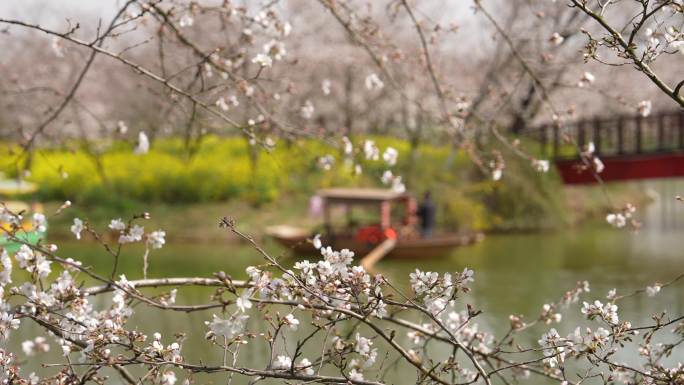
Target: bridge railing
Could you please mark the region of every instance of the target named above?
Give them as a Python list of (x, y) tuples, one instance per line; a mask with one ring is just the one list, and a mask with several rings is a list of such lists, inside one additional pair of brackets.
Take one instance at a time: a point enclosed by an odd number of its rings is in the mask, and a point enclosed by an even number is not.
[(584, 148), (589, 142), (593, 142), (597, 155), (608, 156), (633, 155), (684, 151), (684, 111), (655, 114), (647, 117), (637, 116), (621, 116), (609, 119), (599, 118), (580, 120), (575, 122), (565, 123), (560, 127), (555, 124), (544, 125), (523, 131), (525, 136), (533, 138), (539, 142), (542, 156), (558, 159), (578, 158), (577, 147)]

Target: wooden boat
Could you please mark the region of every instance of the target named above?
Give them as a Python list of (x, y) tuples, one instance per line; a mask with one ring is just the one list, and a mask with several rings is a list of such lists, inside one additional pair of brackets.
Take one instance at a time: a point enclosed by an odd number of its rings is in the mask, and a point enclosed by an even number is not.
[(20, 241), (13, 240), (8, 238), (7, 233), (12, 230), (9, 223), (0, 222), (0, 247), (11, 253), (17, 251), (23, 243), (34, 245), (41, 241), (46, 239), (46, 232), (33, 228), (32, 217), (33, 213), (42, 213), (42, 205), (38, 203), (29, 204), (20, 200), (11, 200), (10, 197), (21, 196), (25, 196), (34, 193), (37, 189), (36, 185), (26, 181), (4, 180), (0, 180), (0, 201), (6, 209), (15, 214), (21, 214), (23, 218), (20, 227), (16, 232), (15, 235)]
[[(323, 224), (317, 232), (299, 227), (287, 225), (272, 226), (266, 229), (268, 235), (298, 256), (319, 254), (312, 241), (316, 234), (320, 234), (321, 243), (337, 250), (346, 248), (352, 250), (360, 257), (368, 254), (386, 239), (397, 239), (385, 257), (392, 258), (430, 258), (448, 255), (454, 248), (475, 243), (483, 239), (482, 233), (438, 233), (428, 238), (423, 238), (416, 232), (416, 200), (409, 193), (401, 193), (383, 189), (333, 188), (318, 191), (317, 196), (321, 201), (323, 216)], [(362, 216), (373, 218), (365, 225), (360, 225), (354, 218), (354, 210), (360, 210)], [(343, 224), (339, 224), (339, 219), (344, 219)], [(398, 210), (400, 219), (396, 220)]]

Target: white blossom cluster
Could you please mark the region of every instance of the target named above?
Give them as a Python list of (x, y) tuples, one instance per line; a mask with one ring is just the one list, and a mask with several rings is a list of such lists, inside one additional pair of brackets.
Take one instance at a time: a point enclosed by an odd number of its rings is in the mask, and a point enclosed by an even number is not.
[[(272, 268), (247, 267), (248, 280), (236, 289), (230, 279), (220, 274), (217, 291), (235, 297), (229, 301), (216, 297), (224, 311), (206, 321), (206, 338), (229, 355), (237, 356), (240, 346), (253, 344), (256, 338), (281, 334), (284, 341), (292, 338), (307, 321), (307, 328), (326, 322), (333, 324), (355, 320), (369, 326), (346, 336), (333, 326), (329, 344), (324, 347), (324, 354), (345, 357), (345, 365), (336, 367), (351, 382), (372, 381), (389, 342), (397, 344), (410, 364), (426, 370), (422, 363), (431, 359), (427, 342), (453, 344), (471, 353), (478, 364), (501, 358), (501, 343), (512, 343), (515, 333), (531, 326), (524, 323), (521, 316), (511, 316), (511, 332), (500, 342), (473, 320), (480, 314), (469, 306), (464, 310), (458, 297), (467, 292), (475, 274), (469, 268), (454, 274), (416, 270), (408, 276), (412, 293), (402, 302), (389, 292), (396, 291), (381, 275), (371, 275), (362, 267), (353, 265), (355, 254), (349, 250), (336, 250), (320, 245), (321, 259), (314, 262), (298, 261), (290, 271), (271, 259)], [(121, 347), (127, 347), (154, 373), (157, 383), (174, 385), (179, 379), (177, 374), (191, 364), (183, 354), (183, 339), (165, 338), (159, 333), (145, 334), (128, 325), (138, 303), (169, 310), (175, 306), (177, 289), (152, 297), (144, 295), (143, 288), (123, 275), (99, 289), (84, 288), (78, 277), (89, 272), (78, 261), (56, 257), (50, 252), (24, 245), (15, 253), (3, 252), (0, 256), (0, 339), (5, 341), (24, 323), (33, 320), (55, 328), (57, 334), (36, 336), (21, 342), (21, 353), (0, 350), (0, 366), (11, 381), (50, 381), (32, 373), (22, 376), (16, 362), (19, 354), (28, 357), (44, 354), (54, 347), (72, 362), (111, 365), (121, 359)], [(630, 323), (619, 319), (616, 293), (611, 291), (608, 302), (584, 302), (580, 310), (589, 320), (603, 323), (595, 328), (574, 326), (574, 331), (563, 338), (554, 328), (543, 334), (540, 340), (542, 372), (554, 379), (561, 377), (565, 362), (569, 357), (609, 360), (614, 351), (641, 334)], [(333, 359), (320, 364), (320, 358), (305, 357), (286, 349), (277, 349), (263, 374), (314, 380), (322, 367), (336, 366)], [(558, 303), (544, 304), (539, 321), (561, 323), (560, 309), (578, 302), (581, 295), (590, 291), (588, 282), (578, 282), (575, 288), (566, 292)], [(450, 371), (464, 382), (475, 381), (482, 372), (452, 359), (437, 364), (440, 370)], [(668, 345), (644, 341), (638, 351), (650, 360), (667, 351)], [(609, 374), (628, 383), (643, 376), (626, 365), (614, 366)], [(681, 366), (661, 368), (649, 367), (653, 377), (676, 379), (683, 375)], [(530, 365), (524, 360), (510, 368), (513, 377), (521, 379), (530, 377)], [(387, 327), (371, 328), (381, 323), (385, 325), (402, 325), (408, 328), (405, 340), (386, 333)], [(141, 236), (151, 248), (163, 244), (164, 234), (160, 231)], [(109, 230), (127, 233), (133, 227), (119, 218), (110, 223)], [(270, 329), (262, 331), (251, 330), (249, 321), (259, 311), (264, 317), (256, 327)], [(397, 318), (408, 309), (416, 312), (418, 323)], [(669, 284), (656, 283), (643, 291), (652, 296)], [(107, 297), (105, 301), (92, 301), (96, 293)], [(673, 330), (684, 337), (684, 323)], [(56, 263), (62, 267), (59, 272), (51, 271)], [(23, 270), (27, 275), (17, 275), (15, 270)]]
[[(396, 166), (399, 156), (398, 150), (390, 146), (386, 147), (382, 154), (380, 149), (373, 140), (365, 139), (361, 147), (360, 154), (366, 161), (378, 161), (381, 159), (390, 168)], [(342, 149), (345, 160), (345, 164), (353, 165), (353, 175), (360, 175), (363, 171), (362, 167), (360, 163), (353, 163), (353, 158), (355, 154), (354, 145), (347, 136), (342, 136)], [(395, 192), (402, 193), (406, 191), (406, 187), (402, 180), (402, 177), (393, 173), (391, 169), (387, 169), (382, 174), (380, 178), (381, 183), (387, 186)], [(322, 156), (317, 157), (316, 163), (319, 168), (325, 171), (330, 171), (335, 164), (335, 158), (332, 154), (327, 154)], [(307, 109), (306, 115), (310, 117), (309, 112), (313, 115), (313, 105), (310, 110), (306, 104), (302, 109)]]
[(607, 214), (606, 219), (607, 223), (617, 228), (621, 228), (626, 226), (632, 218), (634, 213), (635, 213), (636, 209), (633, 205), (628, 204), (620, 211), (615, 213), (611, 213)]
[(655, 61), (661, 54), (676, 53), (684, 55), (684, 32), (681, 31), (681, 25), (668, 25), (661, 24), (646, 28), (643, 32), (644, 43), (643, 48), (644, 62), (651, 63)]

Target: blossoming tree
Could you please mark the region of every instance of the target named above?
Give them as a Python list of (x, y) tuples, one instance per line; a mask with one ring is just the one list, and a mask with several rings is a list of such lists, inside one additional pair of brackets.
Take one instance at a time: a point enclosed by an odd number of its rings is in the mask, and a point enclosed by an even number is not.
[[(94, 228), (86, 219), (75, 219), (71, 228), (77, 240), (86, 235), (100, 243), (112, 266), (100, 272), (61, 252), (56, 244), (26, 244), (18, 234), (24, 213), (2, 210), (3, 231), (8, 239), (22, 244), (18, 251), (0, 253), (0, 380), (7, 384), (73, 384), (100, 383), (157, 384), (194, 383), (199, 375), (214, 377), (211, 381), (254, 383), (264, 380), (292, 383), (382, 384), (391, 368), (409, 368), (416, 376), (406, 381), (424, 384), (504, 383), (541, 378), (560, 383), (684, 384), (684, 368), (680, 360), (672, 364), (667, 357), (681, 357), (684, 340), (684, 315), (656, 314), (651, 324), (635, 325), (620, 317), (620, 304), (641, 295), (652, 296), (678, 282), (681, 277), (631, 293), (593, 293), (586, 282), (579, 282), (555, 303), (541, 304), (538, 317), (528, 320), (512, 314), (507, 332), (497, 336), (478, 324), (482, 311), (462, 298), (475, 278), (472, 270), (443, 274), (418, 269), (408, 277), (410, 290), (404, 290), (384, 277), (356, 265), (353, 250), (333, 250), (313, 239), (321, 254), (319, 260), (302, 260), (289, 269), (241, 231), (232, 219), (223, 218), (219, 225), (250, 243), (263, 258), (263, 265), (247, 267), (243, 279), (234, 279), (221, 271), (205, 277), (148, 278), (150, 254), (165, 245), (165, 231), (146, 232), (143, 223), (150, 215), (113, 219), (106, 230)], [(0, 17), (11, 33), (20, 27), (49, 35), (56, 56), (76, 48), (86, 56), (68, 92), (57, 92), (61, 102), (23, 136), (21, 159), (29, 159), (42, 137), (47, 139), (50, 127), (72, 104), (84, 109), (76, 93), (98, 58), (105, 58), (144, 78), (165, 114), (183, 113), (188, 144), (205, 134), (198, 121), (216, 130), (231, 127), (253, 145), (272, 151), (278, 140), (312, 134), (311, 123), (317, 116), (315, 93), (332, 94), (335, 82), (319, 78), (306, 94), (300, 95), (288, 74), (297, 71), (297, 60), (289, 61), (288, 39), (293, 28), (276, 0), (259, 6), (238, 6), (226, 1), (213, 4), (202, 2), (125, 0), (110, 22), (98, 25), (92, 37), (81, 36), (78, 23), (58, 30), (16, 19)], [(497, 131), (495, 107), (485, 114), (474, 108), (476, 100), (456, 95), (454, 86), (443, 79), (432, 44), (453, 32), (419, 13), (419, 5), (406, 0), (387, 2), (387, 16), (400, 24), (382, 25), (378, 11), (354, 1), (314, 1), (364, 56), (363, 92), (377, 96), (390, 91), (377, 105), (389, 100), (402, 111), (414, 111), (434, 122), (456, 147), (466, 151), (486, 176), (501, 180), (506, 165), (501, 152), (481, 153), (469, 124), (490, 128), (494, 138), (541, 173), (549, 169), (549, 161), (535, 158)], [(681, 83), (670, 84), (657, 74), (653, 61), (682, 52), (682, 4), (680, 0), (594, 1), (570, 0), (569, 12), (595, 20), (600, 31), (586, 29), (585, 59), (606, 62), (601, 51), (606, 49), (636, 68), (671, 100), (682, 106)], [(130, 320), (134, 313), (148, 310), (202, 314), (206, 326), (205, 345), (221, 358), (206, 362), (184, 354), (185, 335), (143, 334)], [(553, 76), (540, 78), (521, 48), (481, 0), (471, 4), (490, 23), (529, 83), (537, 102), (562, 126), (563, 114), (550, 92)], [(370, 139), (359, 144), (346, 137), (326, 140), (351, 160), (354, 172), (362, 172), (357, 157), (385, 163), (387, 168), (378, 181), (399, 191), (406, 187), (393, 169), (399, 153), (393, 148), (381, 149)], [(120, 274), (121, 250), (136, 242), (144, 246), (144, 268), (137, 278)], [(562, 337), (554, 326), (563, 322), (563, 312), (581, 312), (591, 324)], [(21, 363), (55, 348), (61, 359), (44, 363), (42, 372), (23, 373)], [(176, 303), (177, 292), (198, 286), (213, 292), (207, 303)], [(415, 55), (406, 55), (397, 40), (382, 30), (409, 25)], [(550, 32), (543, 43), (559, 47), (582, 26), (572, 23), (555, 23), (575, 30)], [(135, 50), (153, 39), (158, 45), (159, 62), (145, 66)], [(7, 349), (4, 344), (20, 328), (41, 331), (21, 343), (22, 351)], [(603, 165), (590, 146), (581, 150), (584, 163), (600, 175)], [(623, 227), (634, 211), (631, 205), (608, 215), (608, 223)], [(240, 358), (255, 345), (266, 350), (265, 360), (258, 364)], [(141, 131), (137, 136), (136, 154), (149, 151), (152, 135)], [(115, 124), (101, 123), (109, 135), (125, 135), (128, 124), (117, 120)], [(593, 87), (596, 77), (587, 71), (577, 79), (577, 88)], [(202, 41), (201, 31), (215, 28), (226, 33), (214, 41)], [(423, 82), (411, 83), (400, 75), (406, 68), (419, 71)], [(614, 357), (627, 350), (643, 359), (627, 364)], [(315, 160), (323, 170), (336, 167), (333, 155)], [(633, 107), (642, 114), (650, 114), (651, 102), (642, 99)], [(521, 335), (535, 332), (539, 343), (525, 347)], [(494, 104), (509, 104), (511, 93), (500, 90)], [(33, 216), (35, 228), (44, 228), (48, 217)], [(165, 53), (165, 44), (179, 48), (170, 59)], [(113, 241), (105, 241), (104, 230), (117, 233)], [(145, 36), (133, 45), (125, 35)], [(561, 1), (543, 7), (567, 7)], [(54, 216), (72, 206), (67, 201)], [(613, 19), (606, 15), (612, 10), (620, 11)]]

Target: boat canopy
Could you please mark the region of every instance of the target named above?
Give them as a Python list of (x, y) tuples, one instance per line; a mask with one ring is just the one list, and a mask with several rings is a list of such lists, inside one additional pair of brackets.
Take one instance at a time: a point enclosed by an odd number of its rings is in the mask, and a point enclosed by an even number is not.
[(380, 227), (383, 231), (391, 226), (391, 209), (393, 204), (403, 204), (405, 208), (403, 216), (403, 222), (407, 224), (415, 223), (415, 219), (416, 203), (411, 194), (404, 192), (397, 192), (389, 189), (369, 188), (330, 188), (320, 190), (316, 193), (324, 201), (324, 223), (329, 225), (331, 218), (330, 207), (336, 205), (341, 205), (346, 207), (348, 220), (351, 224), (350, 212), (349, 207), (362, 205), (367, 206), (377, 206), (380, 210)]
[(335, 204), (339, 203), (352, 204), (377, 204), (382, 202), (398, 200), (404, 200), (411, 197), (410, 194), (397, 192), (389, 189), (371, 188), (331, 188), (327, 189), (318, 190), (317, 195), (324, 199), (328, 203)]

